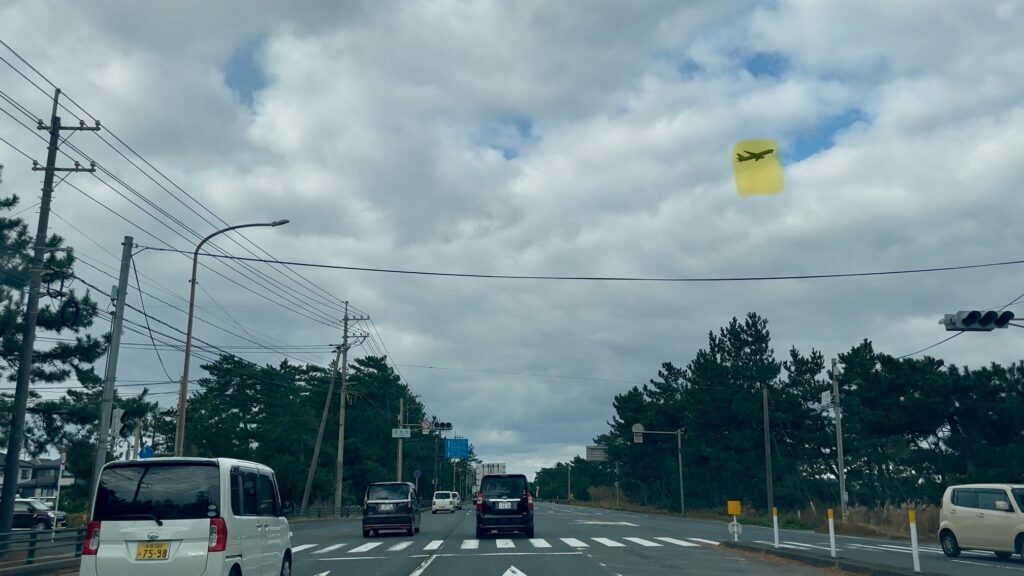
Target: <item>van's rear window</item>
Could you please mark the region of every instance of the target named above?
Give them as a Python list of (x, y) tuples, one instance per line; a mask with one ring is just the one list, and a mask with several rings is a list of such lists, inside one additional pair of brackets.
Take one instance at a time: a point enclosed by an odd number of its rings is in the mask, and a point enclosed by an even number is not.
[(409, 498), (409, 486), (404, 484), (382, 484), (378, 485), (370, 485), (366, 499), (371, 500), (403, 500)]
[(155, 519), (164, 520), (209, 518), (220, 515), (220, 498), (219, 469), (216, 464), (191, 463), (185, 464), (148, 464), (140, 463), (106, 468), (102, 473), (96, 499), (94, 521)]
[(527, 488), (525, 477), (521, 476), (511, 476), (509, 477), (487, 477), (482, 480), (481, 491), (488, 496), (509, 496), (518, 498), (523, 496)]

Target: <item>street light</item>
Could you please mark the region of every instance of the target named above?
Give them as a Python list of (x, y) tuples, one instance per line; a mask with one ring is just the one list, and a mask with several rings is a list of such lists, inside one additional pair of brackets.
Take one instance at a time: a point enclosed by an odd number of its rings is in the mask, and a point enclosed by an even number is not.
[(643, 443), (643, 434), (669, 434), (677, 436), (677, 450), (679, 481), (680, 505), (680, 511), (681, 515), (685, 515), (685, 508), (684, 487), (682, 471), (682, 445), (681, 443), (682, 429), (680, 428), (674, 431), (655, 431), (645, 430), (642, 424), (637, 423), (632, 426), (633, 441), (638, 444)]
[(183, 374), (180, 382), (177, 420), (175, 442), (175, 456), (183, 456), (187, 399), (187, 389), (192, 336), (196, 281), (198, 258), (199, 253), (204, 244), (217, 235), (237, 229), (253, 227), (275, 227), (290, 223), (286, 218), (268, 223), (254, 223), (231, 226), (215, 231), (201, 240), (196, 247), (193, 255), (192, 272), (190, 283), (190, 292), (184, 358)]

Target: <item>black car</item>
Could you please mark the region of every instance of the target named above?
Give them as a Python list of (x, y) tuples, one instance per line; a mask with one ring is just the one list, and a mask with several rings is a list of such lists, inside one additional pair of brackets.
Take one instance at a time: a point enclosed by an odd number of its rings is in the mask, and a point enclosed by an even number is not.
[(404, 530), (409, 536), (420, 531), (421, 516), (417, 492), (414, 484), (406, 482), (378, 482), (369, 484), (365, 494), (362, 525), (362, 532), (364, 539), (386, 530)]
[(477, 514), (476, 519), (476, 536), (478, 540), (490, 531), (503, 532), (522, 531), (528, 538), (534, 538), (534, 528), (533, 497), (529, 490), (525, 475), (519, 474), (484, 475), (481, 481), (480, 490), (476, 497)]
[(67, 517), (65, 513), (60, 511), (55, 511), (41, 501), (33, 499), (16, 499), (14, 506), (13, 528), (20, 529), (49, 530), (55, 528), (62, 528), (67, 526)]

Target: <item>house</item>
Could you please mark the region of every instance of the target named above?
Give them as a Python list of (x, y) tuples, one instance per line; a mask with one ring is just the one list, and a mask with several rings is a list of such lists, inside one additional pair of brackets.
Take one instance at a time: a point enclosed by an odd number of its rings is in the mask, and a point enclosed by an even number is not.
[[(31, 462), (19, 459), (18, 476), (19, 494), (22, 482), (28, 481), (32, 479), (32, 464)], [(0, 464), (0, 485), (2, 485), (4, 477), (4, 470), (2, 464)], [(1, 452), (0, 453), (0, 461), (6, 460), (6, 454)]]
[[(55, 497), (61, 467), (59, 459), (34, 458), (30, 461), (20, 460), (19, 465), (18, 488), (17, 492), (19, 497), (29, 497), (47, 499)], [(75, 478), (65, 469), (59, 480), (60, 485), (62, 489), (74, 484)], [(3, 476), (2, 466), (0, 466), (0, 482), (2, 482)], [(0, 459), (5, 456), (0, 452)]]

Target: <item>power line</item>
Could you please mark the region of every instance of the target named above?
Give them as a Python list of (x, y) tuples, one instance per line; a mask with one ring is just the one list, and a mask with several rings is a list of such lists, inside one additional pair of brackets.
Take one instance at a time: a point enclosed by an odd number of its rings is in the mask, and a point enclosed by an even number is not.
[[(703, 277), (643, 277), (621, 276), (567, 276), (460, 273), (348, 266), (316, 263), (242, 257), (201, 252), (200, 255), (214, 258), (258, 262), (280, 265), (352, 271), (424, 276), (484, 279), (562, 281), (642, 282), (701, 283), (800, 280), (848, 278), (899, 275), (966, 270), (1024, 264), (1024, 260), (1014, 260), (975, 264), (881, 271), (790, 275), (757, 276)], [(146, 247), (153, 250), (168, 252), (186, 252), (170, 248)]]

